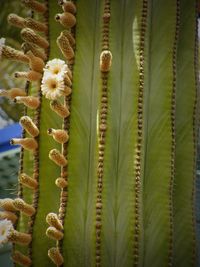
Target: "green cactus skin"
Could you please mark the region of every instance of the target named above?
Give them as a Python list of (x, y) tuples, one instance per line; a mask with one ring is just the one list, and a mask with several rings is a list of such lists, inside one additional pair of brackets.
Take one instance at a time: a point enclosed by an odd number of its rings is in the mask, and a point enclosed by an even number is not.
[[(35, 119), (40, 132), (37, 138), (39, 147), (33, 155), (22, 149), (20, 173), (25, 172), (30, 176), (34, 174), (39, 183), (38, 189), (34, 192), (19, 184), (19, 197), (36, 208), (36, 214), (29, 218), (18, 212), (19, 217), (16, 226), (18, 230), (32, 234), (32, 242), (26, 247), (15, 245), (13, 251), (18, 250), (32, 260), (32, 266), (50, 267), (55, 265), (48, 256), (48, 250), (53, 247), (57, 247), (65, 262), (58, 266), (81, 267), (197, 267), (197, 247), (195, 217), (195, 181), (199, 102), (198, 81), (197, 16), (195, 0), (168, 0), (133, 0), (76, 0), (76, 24), (71, 31), (76, 41), (74, 50), (75, 56), (73, 61), (66, 61), (73, 74), (72, 85), (72, 95), (61, 99), (69, 105), (70, 117), (63, 120), (50, 108), (50, 101), (40, 94), (40, 82), (29, 85), (29, 95), (39, 95), (42, 105), (35, 111), (25, 110), (26, 114)], [(47, 23), (49, 31), (46, 37), (50, 45), (46, 52), (48, 60), (59, 58), (65, 60), (55, 41), (65, 28), (55, 21), (55, 14), (63, 12), (57, 1), (44, 1), (48, 8), (44, 14), (33, 13), (34, 18)], [(63, 225), (64, 237), (61, 241), (51, 240), (45, 233), (48, 226), (45, 218), (49, 212), (57, 213)], [(62, 129), (69, 130), (69, 141), (62, 146), (46, 133), (49, 128)], [(49, 159), (49, 151), (55, 148), (62, 152), (68, 162), (67, 167), (59, 167)], [(111, 68), (103, 73), (100, 64), (100, 55), (103, 50), (108, 50), (112, 53)], [(62, 173), (69, 186), (61, 190), (55, 185), (55, 181)], [(105, 129), (99, 129), (103, 125)]]

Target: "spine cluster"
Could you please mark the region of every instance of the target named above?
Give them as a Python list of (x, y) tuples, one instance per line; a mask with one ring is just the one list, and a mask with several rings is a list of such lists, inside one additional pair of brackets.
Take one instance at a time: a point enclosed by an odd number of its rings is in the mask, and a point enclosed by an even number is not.
[(95, 228), (96, 236), (95, 267), (101, 267), (101, 240), (102, 218), (102, 210), (103, 206), (102, 199), (103, 184), (104, 164), (104, 160), (105, 146), (107, 126), (108, 102), (108, 80), (109, 72), (111, 67), (112, 59), (112, 55), (109, 49), (109, 35), (110, 13), (110, 0), (105, 0), (104, 3), (103, 19), (102, 40), (102, 51), (100, 57), (101, 84), (101, 100), (99, 113), (98, 138), (98, 158), (97, 181), (97, 187), (96, 210), (96, 215)]

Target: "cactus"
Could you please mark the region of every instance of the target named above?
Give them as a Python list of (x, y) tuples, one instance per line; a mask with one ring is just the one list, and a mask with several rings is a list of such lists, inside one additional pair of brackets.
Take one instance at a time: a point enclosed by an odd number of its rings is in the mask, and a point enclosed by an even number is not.
[(24, 91), (20, 88), (5, 95), (24, 105), (24, 116), (19, 120), (24, 129), (22, 139), (12, 139), (11, 144), (22, 144), (20, 162), (18, 195), (16, 199), (0, 200), (2, 225), (8, 224), (7, 235), (2, 241), (13, 241), (13, 261), (17, 266), (21, 266), (118, 267), (160, 267), (164, 266), (185, 267), (196, 267), (198, 258), (195, 218), (195, 182), (199, 96), (198, 88), (197, 5), (195, 1), (178, 0), (174, 1), (154, 0), (104, 0), (50, 1), (23, 0), (24, 7), (32, 10), (30, 18), (22, 18), (13, 13), (8, 16), (8, 23), (21, 28), (22, 46), (24, 52), (15, 50), (2, 43), (1, 48), (2, 58), (6, 57), (28, 65), (27, 72), (16, 72), (14, 77), (28, 80)]

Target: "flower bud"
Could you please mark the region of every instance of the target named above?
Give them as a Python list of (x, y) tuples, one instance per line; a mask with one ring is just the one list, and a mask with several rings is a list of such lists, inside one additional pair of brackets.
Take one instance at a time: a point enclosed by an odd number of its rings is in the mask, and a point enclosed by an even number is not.
[(22, 245), (27, 245), (31, 242), (32, 238), (30, 234), (22, 233), (18, 231), (14, 230), (12, 230), (9, 235), (8, 238), (8, 240), (14, 243), (16, 243)]
[(57, 14), (55, 17), (56, 21), (59, 21), (64, 27), (69, 28), (73, 28), (71, 27), (75, 26), (76, 22), (76, 19), (74, 15), (68, 12), (65, 12), (61, 14)]
[(60, 36), (57, 39), (57, 44), (63, 54), (66, 58), (68, 60), (72, 60), (70, 59), (74, 58), (74, 52), (67, 37), (61, 32)]
[(30, 258), (27, 256), (26, 256), (20, 252), (19, 251), (15, 251), (12, 255), (12, 260), (16, 263), (18, 264), (26, 267), (27, 266), (31, 266), (32, 262)]
[(0, 208), (1, 208), (7, 211), (16, 211), (16, 209), (13, 203), (13, 199), (7, 198), (3, 198), (5, 199), (0, 199)]
[(58, 249), (59, 248), (53, 247), (52, 248), (48, 250), (48, 255), (51, 260), (56, 264), (54, 265), (61, 266), (64, 262), (64, 260), (61, 254)]
[(26, 215), (29, 216), (31, 216), (36, 212), (34, 207), (32, 205), (28, 204), (21, 199), (20, 198), (16, 198), (13, 203), (16, 209), (20, 211)]
[(22, 78), (27, 80), (31, 82), (36, 81), (40, 81), (42, 77), (42, 74), (38, 72), (31, 70), (27, 72), (15, 72), (14, 74), (15, 78)]
[(25, 42), (29, 42), (33, 44), (35, 44), (40, 47), (45, 49), (49, 47), (49, 44), (47, 40), (39, 35), (38, 35), (32, 30), (28, 28), (24, 28), (21, 32), (21, 36), (22, 38)]
[(35, 137), (39, 135), (39, 131), (37, 127), (34, 123), (31, 118), (27, 116), (24, 116), (20, 118), (20, 121), (19, 121), (23, 128), (33, 137)]
[(68, 186), (68, 184), (66, 180), (64, 178), (60, 177), (56, 179), (55, 184), (60, 188), (64, 188)]
[(68, 117), (70, 113), (67, 107), (63, 106), (59, 101), (55, 100), (54, 100), (50, 102), (50, 106), (53, 111), (57, 113), (57, 114), (63, 118)]
[(49, 225), (54, 227), (59, 230), (62, 230), (63, 228), (62, 224), (57, 215), (58, 214), (53, 213), (49, 213), (46, 217), (46, 221)]
[(13, 13), (12, 13), (8, 15), (7, 19), (8, 23), (14, 26), (19, 28), (23, 28), (24, 26), (24, 18), (21, 17)]
[(32, 52), (33, 51), (28, 51), (27, 54), (29, 58), (29, 62), (30, 68), (34, 71), (41, 73), (43, 73), (43, 69), (45, 65), (44, 61), (40, 58), (35, 56)]
[(24, 19), (24, 26), (31, 29), (35, 31), (47, 33), (48, 29), (48, 28), (45, 23), (38, 22), (38, 21), (31, 18), (28, 18)]
[(56, 229), (57, 228), (50, 226), (52, 227), (48, 227), (46, 231), (46, 235), (50, 238), (55, 240), (59, 240), (63, 239), (64, 234), (60, 231)]
[(34, 190), (38, 187), (38, 183), (37, 180), (36, 180), (24, 173), (22, 173), (19, 178), (20, 183), (29, 188)]
[(67, 142), (69, 138), (69, 136), (65, 130), (59, 130), (61, 129), (56, 130), (56, 129), (51, 128), (47, 130), (47, 133), (52, 136), (53, 136), (54, 140), (61, 144)]
[(100, 69), (102, 72), (106, 72), (110, 71), (111, 66), (112, 62), (112, 55), (110, 51), (106, 50), (104, 52), (103, 50), (100, 56)]
[(4, 96), (10, 99), (13, 99), (18, 96), (26, 96), (26, 92), (22, 89), (18, 88), (13, 88), (9, 90), (0, 90), (0, 96)]
[(67, 165), (67, 161), (63, 155), (56, 149), (52, 149), (49, 153), (49, 158), (53, 161), (59, 166), (65, 166)]
[(59, 0), (58, 2), (60, 6), (61, 5), (64, 12), (68, 12), (74, 14), (76, 13), (76, 7), (74, 3), (70, 1), (63, 0)]
[(37, 1), (33, 0), (22, 0), (22, 3), (27, 7), (39, 13), (44, 13), (48, 10), (47, 9), (46, 5)]
[(22, 103), (26, 106), (31, 109), (37, 109), (39, 107), (40, 103), (39, 99), (38, 97), (28, 96), (24, 97), (22, 96), (18, 96), (20, 97), (15, 97), (14, 102), (17, 103)]
[(31, 151), (35, 151), (38, 147), (38, 145), (35, 139), (31, 138), (21, 138), (23, 139), (17, 138), (13, 138), (12, 140), (11, 138), (10, 144), (13, 145), (20, 145), (25, 149)]
[(32, 52), (35, 56), (40, 58), (44, 60), (44, 62), (47, 58), (47, 56), (44, 51), (35, 45), (30, 43), (26, 43), (26, 42), (22, 44), (21, 47), (25, 54), (26, 53), (30, 50), (31, 52), (32, 50)]
[(28, 63), (29, 61), (28, 57), (22, 53), (22, 52), (12, 48), (8, 46), (5, 46), (5, 44), (2, 48), (2, 55), (3, 57), (8, 59), (10, 60), (17, 61), (25, 63)]

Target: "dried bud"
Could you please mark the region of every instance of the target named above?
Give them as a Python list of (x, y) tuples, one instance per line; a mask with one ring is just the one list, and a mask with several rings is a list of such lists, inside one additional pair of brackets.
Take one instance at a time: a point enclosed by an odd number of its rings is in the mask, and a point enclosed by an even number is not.
[(45, 49), (48, 48), (49, 44), (47, 40), (39, 35), (38, 35), (32, 30), (28, 28), (24, 28), (21, 32), (21, 36), (24, 41), (27, 42), (34, 44), (36, 44), (36, 45)]
[(39, 22), (31, 18), (28, 18), (24, 19), (24, 27), (26, 27), (36, 31), (41, 32), (47, 33), (48, 29), (47, 25), (44, 23)]
[(64, 130), (59, 130), (61, 129), (56, 130), (56, 129), (51, 128), (47, 130), (47, 133), (52, 136), (53, 136), (54, 140), (61, 144), (67, 142), (69, 138), (69, 137), (68, 133)]
[(53, 213), (49, 213), (46, 217), (46, 221), (49, 225), (54, 227), (59, 230), (62, 230), (63, 228), (62, 224), (57, 215), (58, 214)]
[(20, 211), (26, 215), (29, 216), (31, 216), (36, 212), (34, 207), (31, 205), (26, 203), (21, 199), (20, 198), (16, 198), (13, 203), (16, 209)]
[(2, 208), (7, 211), (16, 211), (16, 209), (13, 203), (13, 199), (7, 198), (3, 198), (5, 199), (0, 199), (0, 208)]
[(75, 45), (75, 40), (71, 33), (67, 30), (64, 30), (63, 33), (65, 35), (69, 42), (72, 47)]
[(65, 56), (67, 60), (69, 60), (73, 58), (74, 58), (74, 52), (71, 46), (67, 37), (61, 32), (60, 36), (57, 39), (57, 44), (64, 56)]
[(59, 101), (55, 100), (54, 100), (50, 102), (50, 106), (52, 110), (56, 112), (57, 114), (63, 118), (68, 117), (70, 113), (67, 107), (63, 106)]
[(40, 58), (35, 56), (32, 52), (33, 51), (28, 51), (27, 54), (29, 58), (29, 62), (30, 68), (34, 71), (41, 73), (43, 72), (43, 69), (45, 65), (44, 61)]
[(16, 263), (18, 264), (26, 267), (31, 266), (32, 262), (30, 258), (27, 256), (26, 256), (20, 252), (19, 251), (15, 251), (12, 255), (12, 260)]
[(59, 0), (58, 2), (60, 6), (61, 5), (64, 12), (68, 12), (74, 14), (76, 13), (76, 7), (74, 3), (70, 1), (63, 0)]
[(106, 72), (110, 71), (111, 66), (112, 62), (112, 55), (110, 51), (106, 50), (102, 52), (100, 56), (100, 69), (102, 72)]
[(63, 155), (56, 149), (52, 149), (49, 153), (49, 158), (53, 161), (58, 165), (61, 166), (65, 166), (67, 165), (67, 161)]
[(71, 28), (74, 26), (75, 26), (76, 22), (76, 19), (74, 15), (68, 12), (65, 12), (61, 14), (57, 14), (55, 17), (56, 21), (59, 21), (64, 27)]
[(23, 28), (24, 26), (24, 18), (21, 17), (17, 15), (12, 13), (13, 14), (9, 14), (7, 19), (9, 24), (10, 24), (16, 27)]
[(20, 183), (29, 188), (35, 190), (38, 186), (38, 182), (36, 180), (24, 173), (22, 173), (19, 178), (20, 182)]
[(0, 90), (0, 96), (4, 96), (10, 99), (13, 99), (18, 96), (26, 96), (26, 92), (22, 89), (18, 88), (13, 88), (9, 90)]
[(18, 96), (20, 97), (15, 97), (14, 102), (17, 103), (22, 103), (29, 108), (33, 109), (37, 109), (39, 107), (40, 103), (39, 99), (38, 97), (28, 96), (24, 97), (22, 96)]
[(24, 116), (20, 118), (20, 121), (19, 121), (22, 126), (30, 135), (34, 137), (38, 136), (39, 132), (39, 131), (37, 127), (34, 123), (31, 118), (27, 116)]
[(72, 93), (72, 89), (70, 87), (66, 86), (64, 90), (63, 89), (62, 93), (64, 96), (68, 96)]
[(22, 3), (27, 7), (39, 13), (44, 13), (48, 10), (47, 9), (46, 5), (37, 1), (33, 0), (22, 0)]
[(2, 48), (2, 55), (3, 57), (8, 59), (11, 60), (17, 61), (25, 63), (28, 63), (29, 61), (28, 57), (22, 53), (22, 52), (12, 48), (8, 46), (5, 46), (5, 44)]
[(47, 58), (47, 56), (44, 51), (35, 45), (30, 43), (26, 43), (26, 42), (22, 44), (21, 47), (25, 54), (26, 53), (30, 50), (31, 52), (32, 50), (32, 52), (35, 56), (40, 58), (45, 61)]
[(36, 81), (40, 81), (42, 77), (42, 74), (38, 72), (31, 70), (27, 72), (15, 72), (14, 74), (15, 78), (22, 78), (27, 80), (31, 82)]
[(21, 138), (23, 139), (17, 138), (13, 138), (12, 140), (11, 138), (10, 144), (13, 145), (20, 145), (25, 149), (29, 150), (30, 151), (34, 151), (38, 148), (38, 144), (34, 138)]
[(10, 220), (14, 225), (17, 219), (17, 217), (13, 212), (7, 211), (0, 211), (0, 220), (4, 220), (5, 219)]
[(51, 260), (56, 264), (54, 265), (61, 266), (64, 262), (64, 260), (61, 254), (58, 249), (59, 248), (53, 247), (52, 248), (48, 250), (48, 255)]
[(63, 235), (64, 236), (62, 232), (58, 230), (54, 227), (50, 226), (52, 227), (48, 227), (46, 231), (46, 235), (50, 238), (55, 240), (59, 240), (63, 239)]
[(56, 179), (55, 184), (60, 188), (64, 188), (68, 186), (68, 184), (66, 180), (64, 178), (60, 177)]
[(14, 243), (16, 243), (22, 245), (27, 245), (31, 242), (32, 238), (30, 234), (22, 233), (15, 230), (12, 230), (9, 235), (8, 238), (8, 240)]

